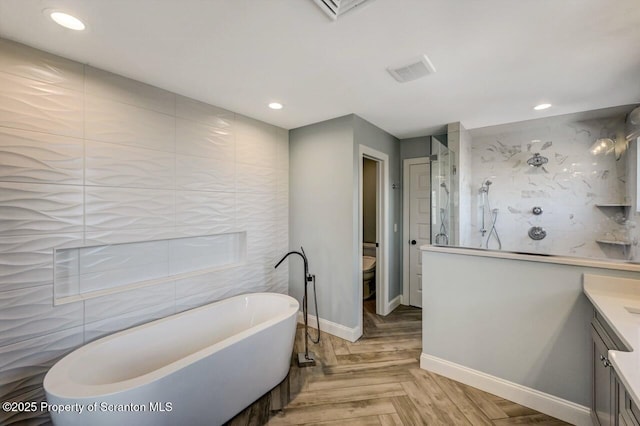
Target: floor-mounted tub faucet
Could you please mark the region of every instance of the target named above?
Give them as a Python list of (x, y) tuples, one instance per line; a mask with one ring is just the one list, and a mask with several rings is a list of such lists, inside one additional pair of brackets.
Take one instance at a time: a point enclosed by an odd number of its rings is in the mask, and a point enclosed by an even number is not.
[[(303, 305), (304, 328), (305, 326), (305, 349), (304, 353), (298, 353), (298, 367), (313, 366), (316, 364), (314, 354), (309, 352), (308, 347), (308, 339), (317, 344), (320, 340), (320, 330), (315, 281), (315, 275), (309, 274), (308, 260), (303, 248), (301, 246), (301, 251), (291, 251), (284, 255), (280, 261), (275, 265), (275, 269), (289, 256), (293, 254), (299, 255), (303, 259), (304, 265), (304, 293), (302, 307)], [(308, 333), (308, 295), (307, 286), (309, 282), (313, 282), (315, 311), (317, 322), (317, 328), (318, 332), (317, 339), (315, 339)]]

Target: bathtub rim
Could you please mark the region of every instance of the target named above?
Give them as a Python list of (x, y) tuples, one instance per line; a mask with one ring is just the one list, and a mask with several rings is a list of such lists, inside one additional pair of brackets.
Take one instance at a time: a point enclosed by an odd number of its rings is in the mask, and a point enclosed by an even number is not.
[[(94, 340), (76, 349), (59, 360), (48, 370), (43, 381), (43, 387), (46, 395), (58, 398), (71, 398), (81, 400), (91, 398), (104, 397), (131, 390), (157, 381), (222, 349), (261, 331), (293, 317), (296, 318), (300, 305), (296, 299), (288, 295), (278, 293), (260, 292), (239, 295), (211, 303), (129, 328), (114, 333)], [(166, 322), (173, 319), (209, 309), (214, 305), (231, 303), (236, 300), (253, 296), (253, 297), (266, 296), (270, 298), (288, 299), (288, 308), (281, 313), (266, 321), (251, 327), (154, 370), (132, 378), (105, 384), (85, 384), (72, 381), (70, 373), (78, 358), (83, 356), (97, 347), (121, 336)]]

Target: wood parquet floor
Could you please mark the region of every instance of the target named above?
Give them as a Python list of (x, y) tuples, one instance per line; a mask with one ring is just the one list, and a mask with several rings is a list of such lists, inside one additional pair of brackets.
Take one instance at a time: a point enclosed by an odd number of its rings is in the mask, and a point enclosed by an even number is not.
[[(419, 358), (421, 351), (421, 309), (401, 306), (386, 317), (376, 316), (375, 301), (366, 301), (364, 312), (364, 337), (353, 343), (323, 333), (320, 345), (310, 344), (310, 350), (317, 355), (317, 366), (301, 368), (293, 365), (290, 373), (291, 401), (285, 408), (271, 417), (267, 425), (377, 425), (381, 426), (458, 425), (565, 425), (566, 423), (517, 404), (419, 368)], [(304, 351), (303, 330), (298, 327), (294, 353)]]

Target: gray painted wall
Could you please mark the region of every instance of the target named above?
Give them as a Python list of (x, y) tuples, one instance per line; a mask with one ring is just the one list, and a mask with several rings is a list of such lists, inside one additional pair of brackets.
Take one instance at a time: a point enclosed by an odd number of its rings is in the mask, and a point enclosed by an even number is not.
[(423, 352), (483, 372), (589, 407), (591, 386), (590, 323), (592, 307), (582, 292), (582, 273), (639, 278), (638, 273), (525, 261), (429, 252), (423, 253)]
[[(359, 295), (358, 269), (361, 265), (357, 255), (359, 243), (358, 180), (359, 144), (366, 145), (389, 155), (391, 182), (400, 183), (400, 150), (398, 140), (370, 123), (354, 115), (350, 115), (291, 130), (290, 135), (290, 248), (297, 249), (303, 244), (309, 259), (311, 273), (316, 274), (319, 312), (321, 318), (352, 328), (358, 325), (357, 299)], [(393, 233), (393, 223), (397, 223), (400, 231), (400, 195), (398, 191), (391, 191), (390, 196), (390, 273), (390, 298), (401, 294), (399, 242), (400, 232)], [(301, 301), (303, 290), (301, 262), (293, 261), (290, 267), (289, 294)]]
[[(401, 176), (400, 143), (398, 139), (360, 117), (354, 115), (354, 156), (356, 160), (354, 171), (356, 175), (354, 190), (358, 193), (357, 178), (357, 166), (359, 151), (359, 145), (365, 145), (389, 155), (389, 173), (390, 185), (394, 183), (400, 184)], [(402, 193), (400, 188), (397, 189), (388, 188), (389, 194), (389, 207), (390, 211), (389, 224), (389, 233), (387, 239), (389, 245), (389, 301), (402, 293), (402, 259), (401, 255), (402, 223)], [(397, 232), (394, 232), (394, 224), (397, 224)]]
[(431, 136), (425, 136), (423, 137), (418, 137), (400, 140), (400, 157), (402, 162), (405, 159), (411, 158), (426, 157), (430, 155), (431, 151)]
[[(320, 317), (349, 327), (355, 327), (357, 323), (356, 305), (357, 289), (354, 285), (354, 267), (355, 257), (353, 235), (358, 229), (354, 229), (353, 154), (353, 119), (350, 115), (296, 129), (290, 131), (290, 216), (289, 224), (291, 249), (297, 250), (303, 245), (309, 259), (310, 272), (317, 275), (317, 293)], [(303, 293), (302, 261), (291, 257), (289, 294), (301, 301)]]

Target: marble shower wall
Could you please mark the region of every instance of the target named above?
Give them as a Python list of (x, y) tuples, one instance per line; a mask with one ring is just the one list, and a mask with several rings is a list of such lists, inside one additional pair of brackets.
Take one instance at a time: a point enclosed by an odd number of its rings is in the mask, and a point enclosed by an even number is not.
[[(617, 162), (614, 153), (606, 155), (592, 155), (590, 149), (596, 139), (606, 137), (614, 139), (619, 136), (624, 124), (624, 116), (617, 108), (615, 116), (586, 120), (567, 116), (536, 120), (472, 130), (471, 234), (469, 238), (473, 247), (484, 247), (488, 234), (481, 238), (482, 218), (482, 200), (479, 189), (485, 178), (492, 181), (489, 192), (490, 209), (499, 209), (496, 224), (503, 250), (597, 258), (628, 259), (629, 247), (599, 243), (595, 240), (628, 240), (628, 230), (632, 223), (625, 221), (625, 207), (597, 207), (596, 204), (629, 203), (625, 183), (627, 162), (624, 157)], [(541, 226), (547, 231), (546, 239), (538, 241), (531, 240), (527, 233), (531, 226)], [(548, 158), (548, 163), (541, 167), (531, 167), (526, 162), (536, 153)], [(490, 230), (491, 216), (486, 208), (485, 229)], [(540, 216), (533, 215), (532, 208), (538, 206), (544, 210)], [(488, 248), (497, 248), (496, 241), (492, 239)]]
[[(37, 401), (43, 399), (42, 380), (48, 368), (61, 357), (86, 342), (112, 332), (241, 293), (259, 291), (288, 292), (288, 266), (274, 270), (275, 259), (288, 250), (288, 131), (256, 120), (12, 42), (0, 39), (0, 400)], [(236, 267), (76, 303), (53, 306), (53, 248), (117, 243), (224, 233), (246, 232), (247, 263)], [(0, 425), (28, 420), (31, 425), (49, 421), (46, 413), (0, 413)]]

